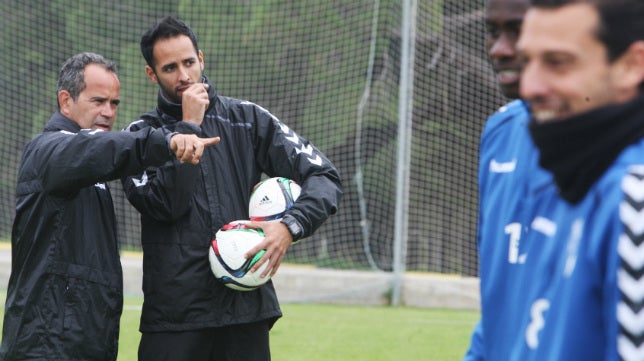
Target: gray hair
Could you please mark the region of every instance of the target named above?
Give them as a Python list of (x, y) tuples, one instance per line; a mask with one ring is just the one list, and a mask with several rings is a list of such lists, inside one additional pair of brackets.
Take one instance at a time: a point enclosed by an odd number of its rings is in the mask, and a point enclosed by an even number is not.
[(84, 52), (73, 56), (64, 62), (58, 75), (57, 82), (56, 94), (63, 90), (65, 90), (69, 92), (73, 100), (76, 101), (79, 95), (86, 87), (84, 76), (84, 70), (87, 65), (92, 64), (96, 64), (111, 72), (116, 73), (116, 67), (115, 63), (98, 54), (88, 52)]

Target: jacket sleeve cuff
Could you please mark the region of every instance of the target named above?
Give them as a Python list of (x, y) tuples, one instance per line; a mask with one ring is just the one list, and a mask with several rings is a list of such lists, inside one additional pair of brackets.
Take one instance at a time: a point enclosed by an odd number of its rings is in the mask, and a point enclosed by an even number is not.
[(171, 155), (171, 159), (175, 159), (175, 155), (173, 151), (172, 152), (171, 142), (171, 138), (175, 135), (180, 133), (176, 132), (168, 132), (165, 137), (166, 139), (168, 150), (169, 154)]
[(201, 127), (193, 123), (182, 121), (177, 123), (176, 122), (175, 131), (182, 134), (199, 134), (201, 131)]

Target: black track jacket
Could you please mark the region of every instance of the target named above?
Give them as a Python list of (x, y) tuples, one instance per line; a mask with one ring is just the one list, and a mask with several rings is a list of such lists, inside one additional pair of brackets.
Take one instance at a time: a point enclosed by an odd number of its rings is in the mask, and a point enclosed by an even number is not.
[(304, 237), (311, 235), (331, 214), (335, 213), (342, 193), (339, 174), (331, 162), (316, 148), (305, 139), (299, 136), (266, 110), (253, 103), (217, 95), (213, 85), (209, 83), (210, 104), (201, 127), (182, 122), (181, 105), (169, 103), (159, 92), (158, 107), (128, 127), (132, 131), (148, 127), (166, 126), (171, 130), (183, 133), (196, 133), (202, 137), (221, 136), (221, 142), (207, 149), (198, 165), (170, 163), (158, 168), (150, 168), (140, 175), (123, 180), (125, 191), (130, 201), (141, 213), (142, 227), (144, 302), (140, 328), (141, 332), (176, 331), (193, 330), (266, 320), (275, 320), (282, 315), (272, 281), (257, 289), (247, 292), (234, 291), (215, 280), (209, 265), (208, 254), (211, 240), (222, 225), (235, 220), (248, 219), (248, 205), (251, 189), (260, 180), (262, 173), (290, 178), (302, 186), (302, 192), (294, 206), (285, 217), (290, 217), (302, 227)]
[(117, 355), (119, 324), (123, 301), (122, 278), (113, 205), (106, 181), (120, 178), (143, 170), (145, 166), (160, 165), (172, 158), (167, 142), (168, 130), (145, 131), (132, 133), (80, 130), (78, 124), (56, 112), (47, 124), (43, 133), (36, 136), (24, 149), (18, 173), (16, 200), (16, 213), (12, 233), (12, 268), (7, 293), (0, 360), (115, 360)]

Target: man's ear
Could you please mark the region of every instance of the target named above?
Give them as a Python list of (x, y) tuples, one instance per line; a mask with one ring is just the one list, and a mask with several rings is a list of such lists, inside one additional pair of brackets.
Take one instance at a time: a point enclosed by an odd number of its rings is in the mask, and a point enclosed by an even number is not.
[(644, 41), (633, 42), (620, 58), (616, 60), (619, 64), (618, 71), (619, 82), (624, 90), (635, 89), (635, 90), (639, 89), (640, 85), (644, 83)]
[(203, 71), (205, 66), (203, 54), (201, 50), (199, 50), (198, 53), (198, 57), (200, 64), (200, 68), (203, 73)]
[(147, 66), (146, 64), (145, 69), (147, 76), (153, 83), (158, 84), (158, 80), (156, 75), (153, 69), (148, 64)]
[(74, 101), (70, 93), (66, 90), (63, 90), (59, 91), (57, 96), (58, 100), (58, 102), (61, 114), (68, 116), (70, 113), (70, 109)]

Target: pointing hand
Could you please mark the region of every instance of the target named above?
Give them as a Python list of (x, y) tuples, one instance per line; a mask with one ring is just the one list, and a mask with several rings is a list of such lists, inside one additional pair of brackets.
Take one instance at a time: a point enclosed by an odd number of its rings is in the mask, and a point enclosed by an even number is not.
[(201, 157), (202, 157), (205, 147), (214, 145), (220, 142), (220, 137), (206, 138), (200, 138), (193, 134), (175, 134), (170, 140), (170, 147), (173, 153), (176, 155), (177, 159), (183, 163), (188, 162), (194, 164), (198, 164)]

